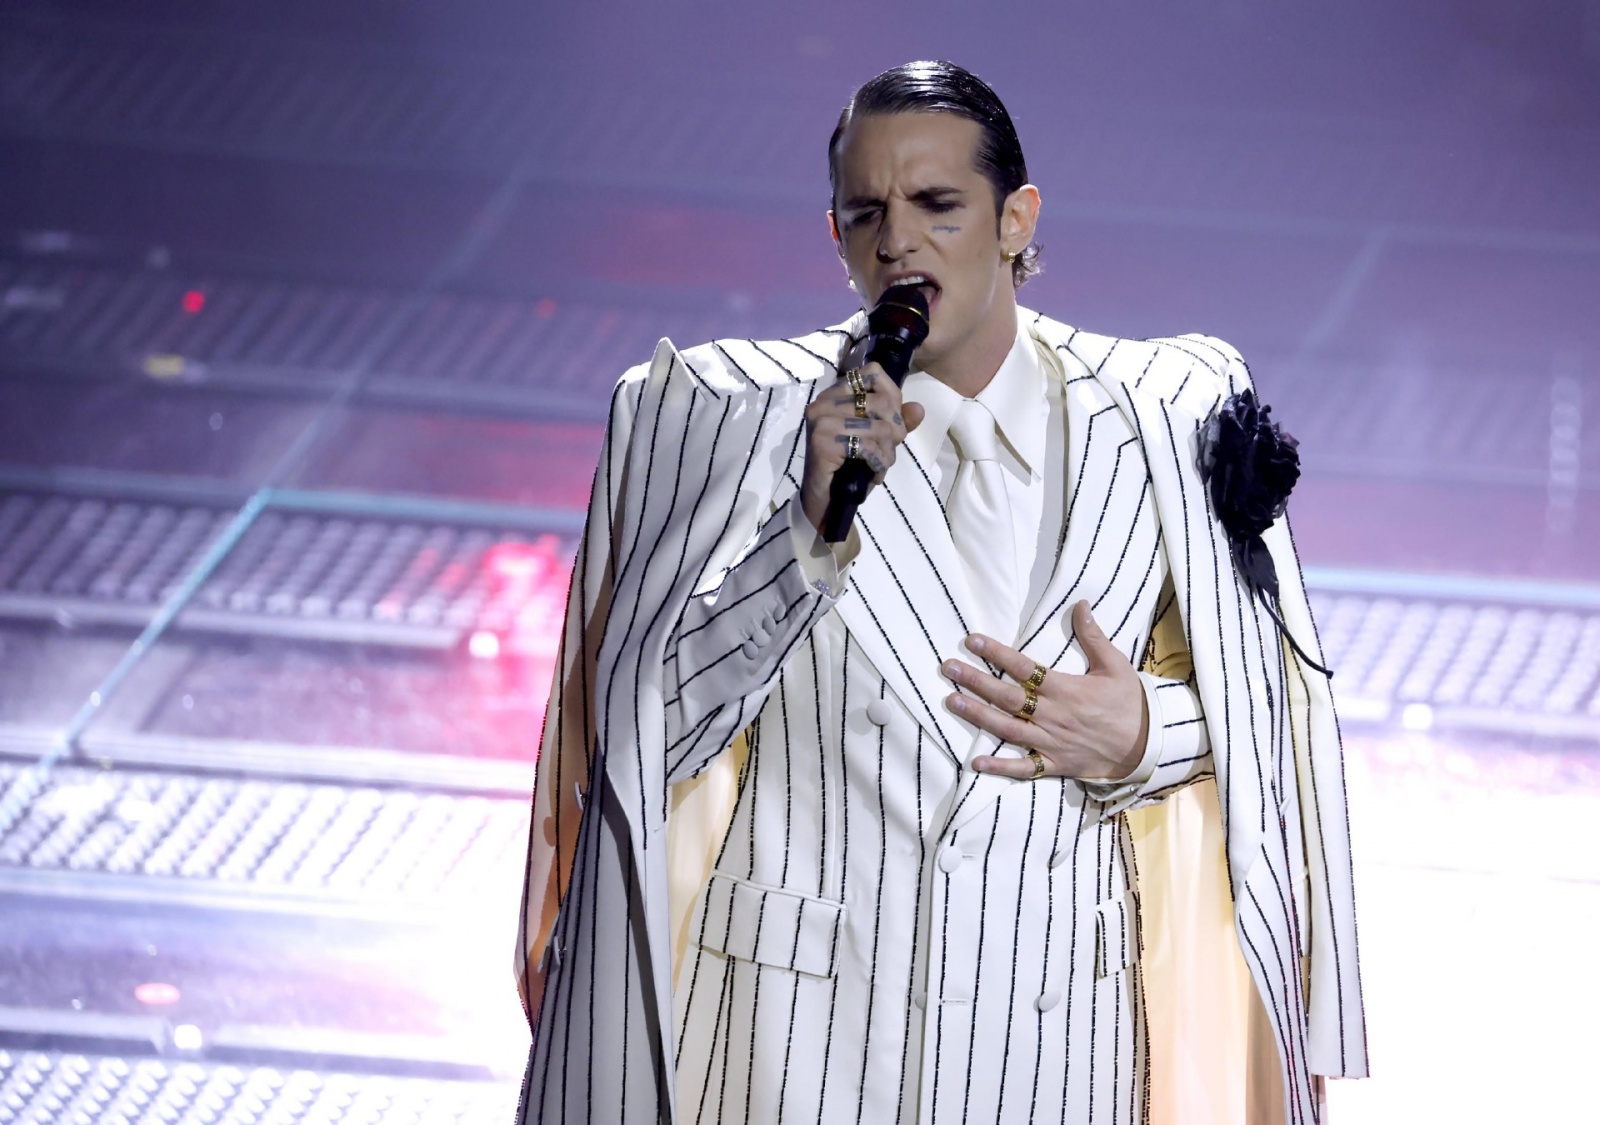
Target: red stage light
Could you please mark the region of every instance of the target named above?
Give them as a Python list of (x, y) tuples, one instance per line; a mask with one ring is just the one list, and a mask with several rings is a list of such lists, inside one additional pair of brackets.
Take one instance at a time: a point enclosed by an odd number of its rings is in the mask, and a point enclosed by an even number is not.
[(549, 319), (556, 314), (558, 307), (557, 302), (550, 298), (543, 298), (536, 303), (534, 311), (537, 318), (542, 319)]
[(485, 553), (484, 562), (490, 573), (504, 583), (519, 582), (529, 582), (539, 574), (548, 563), (549, 551), (532, 544), (513, 542), (503, 542), (492, 547)]
[(545, 660), (553, 659), (558, 648), (571, 560), (562, 557), (559, 539), (553, 535), (541, 535), (533, 542), (506, 541), (498, 543), (485, 552), (481, 565), (489, 580), (490, 595), (479, 614), (474, 631), (468, 641), (468, 651), (480, 660), (510, 655)]
[(185, 312), (192, 315), (202, 311), (206, 302), (205, 294), (198, 290), (189, 290), (182, 296), (182, 307)]

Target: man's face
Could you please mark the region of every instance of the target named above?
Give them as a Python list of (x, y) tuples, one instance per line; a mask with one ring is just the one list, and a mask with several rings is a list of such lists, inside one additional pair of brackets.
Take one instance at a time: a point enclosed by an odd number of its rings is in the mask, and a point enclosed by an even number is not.
[(930, 305), (930, 334), (918, 352), (919, 367), (930, 367), (976, 338), (1002, 333), (1007, 340), (1015, 333), (1014, 292), (1010, 265), (1002, 259), (1002, 249), (1020, 250), (1032, 235), (1031, 221), (1024, 235), (1016, 221), (1019, 208), (1008, 205), (997, 225), (993, 188), (974, 163), (982, 131), (977, 123), (950, 113), (912, 112), (854, 118), (840, 141), (835, 209), (830, 215), (839, 252), (865, 307), (872, 308), (886, 288), (910, 278), (923, 278)]

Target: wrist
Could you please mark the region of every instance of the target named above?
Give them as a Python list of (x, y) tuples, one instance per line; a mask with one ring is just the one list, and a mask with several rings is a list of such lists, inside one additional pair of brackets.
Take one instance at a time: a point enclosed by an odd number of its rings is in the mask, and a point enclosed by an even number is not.
[(1126, 744), (1119, 757), (1108, 758), (1103, 777), (1114, 781), (1128, 778), (1136, 771), (1143, 761), (1149, 746), (1149, 716), (1148, 701), (1141, 682), (1139, 686), (1140, 719), (1133, 742)]
[(1148, 698), (1141, 682), (1139, 692), (1140, 721), (1135, 741), (1124, 757), (1122, 772), (1117, 776), (1128, 776), (1139, 766), (1145, 755), (1149, 742), (1150, 720)]
[(803, 490), (801, 497), (801, 504), (802, 512), (815, 530), (820, 534), (823, 521), (825, 517), (829, 500), (829, 493), (825, 490), (818, 494), (810, 488)]

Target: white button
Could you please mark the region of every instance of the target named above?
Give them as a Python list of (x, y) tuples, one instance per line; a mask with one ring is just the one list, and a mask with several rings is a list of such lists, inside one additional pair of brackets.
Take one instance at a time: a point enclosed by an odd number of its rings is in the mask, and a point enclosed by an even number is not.
[(946, 873), (954, 872), (961, 864), (964, 858), (961, 852), (954, 846), (948, 846), (939, 853), (937, 862), (941, 870)]
[(913, 995), (912, 1000), (913, 1004), (919, 1009), (925, 1008), (925, 992), (919, 991)]
[(870, 702), (866, 709), (866, 714), (869, 721), (875, 725), (880, 726), (886, 726), (893, 717), (894, 711), (892, 706), (886, 699), (875, 699)]
[(1037, 1009), (1041, 1012), (1048, 1012), (1060, 1003), (1061, 995), (1059, 991), (1054, 989), (1048, 989), (1039, 996), (1035, 1003)]
[(1050, 868), (1058, 868), (1066, 859), (1068, 854), (1066, 849), (1058, 849), (1052, 853), (1049, 863)]
[(776, 620), (772, 613), (768, 613), (763, 615), (761, 622), (763, 628), (769, 635), (773, 635), (777, 632)]
[(741, 645), (741, 651), (746, 658), (753, 661), (757, 659), (760, 655), (761, 650), (757, 643), (752, 639), (748, 639)]

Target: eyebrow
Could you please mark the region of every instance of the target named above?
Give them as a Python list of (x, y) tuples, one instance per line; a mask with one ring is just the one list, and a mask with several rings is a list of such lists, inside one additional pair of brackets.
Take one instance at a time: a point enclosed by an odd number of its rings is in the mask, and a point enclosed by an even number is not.
[[(913, 202), (921, 203), (936, 202), (946, 198), (964, 196), (964, 190), (953, 186), (932, 186), (918, 191), (907, 197)], [(863, 196), (855, 196), (844, 201), (841, 208), (845, 210), (857, 210), (873, 206), (882, 206), (883, 199)]]

